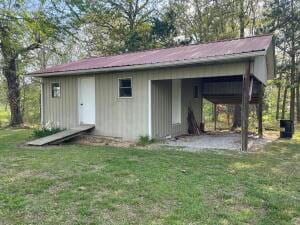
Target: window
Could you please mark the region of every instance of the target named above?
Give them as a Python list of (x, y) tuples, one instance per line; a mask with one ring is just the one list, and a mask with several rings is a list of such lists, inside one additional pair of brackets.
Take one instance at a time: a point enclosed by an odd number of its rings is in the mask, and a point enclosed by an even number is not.
[(132, 97), (132, 79), (130, 78), (126, 78), (124, 79), (119, 79), (119, 97), (123, 97), (124, 98), (128, 97)]
[(194, 98), (199, 98), (199, 90), (198, 86), (194, 86), (193, 93)]
[(172, 80), (172, 124), (180, 124), (181, 122), (181, 80)]
[(52, 98), (59, 98), (61, 95), (61, 88), (59, 83), (52, 83), (51, 86), (52, 94)]

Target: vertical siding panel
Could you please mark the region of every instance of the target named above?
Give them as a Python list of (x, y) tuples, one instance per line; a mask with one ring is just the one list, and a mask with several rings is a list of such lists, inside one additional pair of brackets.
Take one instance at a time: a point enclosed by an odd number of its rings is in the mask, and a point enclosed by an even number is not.
[[(65, 77), (57, 78), (44, 78), (44, 97), (45, 95), (44, 104), (44, 116), (46, 124), (49, 121), (53, 122), (56, 124), (58, 123), (60, 127), (64, 128), (68, 128), (72, 127), (77, 123), (75, 119), (74, 114), (77, 110), (77, 103), (74, 97), (74, 93), (76, 90), (75, 82), (76, 78), (74, 77)], [(58, 82), (61, 84), (61, 98), (52, 98), (51, 91), (51, 83)]]
[[(68, 126), (68, 127), (72, 126), (72, 121), (71, 123), (73, 115), (72, 116), (73, 112), (73, 111), (70, 105), (70, 102), (73, 95), (73, 91), (74, 91), (72, 87), (73, 83), (72, 79), (68, 79), (68, 81), (66, 85), (67, 89), (70, 90), (68, 93), (67, 97), (66, 95), (65, 109), (66, 113), (69, 113), (66, 115), (70, 115), (67, 118), (66, 123)], [(74, 80), (76, 80), (76, 77), (74, 77)]]

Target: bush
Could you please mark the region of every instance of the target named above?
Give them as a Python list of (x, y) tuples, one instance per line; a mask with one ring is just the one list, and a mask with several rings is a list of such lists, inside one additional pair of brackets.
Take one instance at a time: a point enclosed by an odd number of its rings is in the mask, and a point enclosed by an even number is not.
[(139, 140), (137, 144), (141, 146), (145, 146), (149, 144), (153, 143), (153, 139), (149, 139), (151, 138), (147, 135), (145, 136), (141, 136), (140, 135)]
[(59, 132), (63, 130), (59, 128), (51, 128), (41, 127), (43, 128), (34, 129), (33, 134), (36, 137), (45, 137)]

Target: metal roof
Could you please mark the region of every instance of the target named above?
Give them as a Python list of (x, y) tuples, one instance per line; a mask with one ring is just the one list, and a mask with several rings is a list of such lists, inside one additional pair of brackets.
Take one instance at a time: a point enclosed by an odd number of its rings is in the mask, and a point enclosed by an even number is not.
[(125, 53), (117, 55), (97, 57), (89, 58), (76, 61), (51, 67), (44, 70), (32, 73), (31, 75), (52, 75), (74, 72), (86, 71), (95, 69), (116, 68), (121, 68), (131, 66), (147, 65), (154, 66), (162, 63), (165, 65), (176, 62), (183, 62), (191, 60), (195, 61), (200, 60), (223, 56), (223, 57), (236, 55), (246, 53), (251, 53), (266, 50), (272, 41), (272, 35), (266, 35), (262, 36), (257, 36), (238, 39), (226, 40), (207, 43), (176, 47), (128, 53)]

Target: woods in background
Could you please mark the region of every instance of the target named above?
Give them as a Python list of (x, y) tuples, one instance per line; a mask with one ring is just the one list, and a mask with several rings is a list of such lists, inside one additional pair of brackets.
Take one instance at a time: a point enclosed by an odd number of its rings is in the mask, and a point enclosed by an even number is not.
[[(0, 76), (0, 110), (8, 109), (10, 113), (10, 126), (17, 126), (23, 123), (25, 116), (25, 121), (31, 123), (38, 123), (39, 112), (37, 108), (39, 100), (39, 81), (23, 77), (26, 73), (53, 65), (91, 56), (107, 55), (156, 48), (167, 47), (249, 36), (270, 33), (275, 35), (277, 65), (278, 69), (275, 79), (269, 83), (266, 89), (265, 102), (265, 122), (270, 123), (279, 119), (288, 118), (300, 122), (299, 80), (300, 42), (300, 1), (288, 0), (172, 0), (101, 0), (97, 1), (81, 0), (41, 0), (34, 1), (0, 0), (0, 63), (1, 69)], [(222, 112), (226, 114), (226, 120), (233, 128), (240, 127), (240, 106), (222, 106)]]

